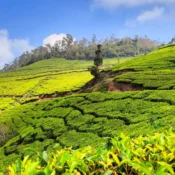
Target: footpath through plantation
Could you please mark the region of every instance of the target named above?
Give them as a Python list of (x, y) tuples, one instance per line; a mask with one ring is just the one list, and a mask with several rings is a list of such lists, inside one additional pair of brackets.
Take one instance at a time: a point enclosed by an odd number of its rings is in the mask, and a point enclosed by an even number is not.
[[(28, 174), (32, 175), (37, 174), (48, 175), (52, 174), (77, 175), (118, 175), (171, 175), (175, 174), (175, 136), (174, 132), (175, 124), (175, 45), (169, 45), (140, 57), (134, 58), (118, 65), (102, 70), (98, 78), (93, 79), (87, 69), (93, 63), (81, 64), (77, 64), (73, 67), (64, 70), (70, 62), (62, 59), (54, 59), (42, 61), (15, 71), (0, 74), (0, 89), (5, 89), (1, 91), (0, 136), (0, 170), (1, 174)], [(63, 68), (54, 67), (58, 61), (63, 62)], [(49, 72), (48, 62), (53, 64)], [(64, 97), (56, 97), (64, 95), (64, 91), (68, 95)], [(11, 89), (8, 85), (8, 82), (13, 84)], [(5, 75), (7, 79), (7, 83), (5, 85)], [(42, 65), (42, 69), (36, 69)], [(76, 94), (69, 95), (71, 92)], [(27, 70), (25, 74), (21, 74)], [(21, 85), (17, 82), (21, 81)]]

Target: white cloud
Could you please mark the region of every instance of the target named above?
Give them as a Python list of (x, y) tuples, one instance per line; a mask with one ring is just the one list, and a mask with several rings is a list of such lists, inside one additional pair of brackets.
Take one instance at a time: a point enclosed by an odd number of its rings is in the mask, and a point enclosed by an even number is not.
[(143, 23), (147, 21), (154, 20), (161, 17), (162, 15), (163, 17), (164, 9), (163, 7), (154, 7), (152, 10), (148, 11), (146, 11), (142, 13), (137, 17), (136, 21), (140, 22), (138, 23)]
[(25, 51), (31, 51), (33, 48), (29, 43), (27, 40), (21, 39), (10, 39), (7, 30), (0, 30), (0, 70), (4, 65), (5, 63), (9, 63), (11, 60), (12, 62), (15, 57), (15, 56), (19, 56), (21, 54)]
[(52, 46), (54, 46), (55, 42), (58, 41), (62, 41), (64, 37), (65, 38), (67, 35), (63, 33), (59, 34), (52, 34), (47, 37), (43, 40), (43, 45), (50, 44)]
[[(43, 46), (47, 45), (45, 44), (50, 44), (51, 46), (55, 46), (53, 45), (57, 42), (55, 41), (62, 41), (64, 37), (65, 39), (67, 36), (67, 34), (62, 33), (60, 34), (52, 34), (47, 37), (43, 40)], [(75, 37), (74, 40), (75, 41), (76, 41)]]
[(125, 25), (129, 27), (135, 27), (139, 24), (142, 24), (148, 21), (156, 20), (160, 18), (161, 16), (162, 18), (164, 14), (164, 10), (165, 11), (163, 7), (154, 7), (152, 10), (146, 11), (143, 12), (136, 17), (136, 19), (132, 19), (126, 20)]
[(144, 5), (155, 4), (172, 4), (174, 3), (175, 5), (175, 0), (93, 0), (93, 5), (96, 7), (108, 8), (112, 8), (112, 9), (120, 6), (124, 6), (131, 7)]
[(8, 32), (5, 30), (0, 30), (0, 68), (2, 68), (3, 64), (7, 62), (8, 63), (13, 57), (14, 59), (14, 56), (11, 50), (11, 41), (9, 41), (8, 36)]

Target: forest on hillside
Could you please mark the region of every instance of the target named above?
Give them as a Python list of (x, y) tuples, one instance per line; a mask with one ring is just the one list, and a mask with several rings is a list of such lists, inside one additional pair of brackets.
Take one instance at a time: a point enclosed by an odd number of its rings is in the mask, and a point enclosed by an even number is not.
[(56, 42), (53, 46), (49, 44), (44, 45), (46, 46), (41, 46), (35, 49), (30, 52), (25, 52), (20, 56), (15, 59), (12, 63), (6, 64), (2, 70), (3, 72), (11, 70), (35, 63), (35, 62), (46, 59), (49, 59), (53, 57), (61, 58), (65, 58), (69, 60), (93, 60), (95, 56), (96, 45), (98, 44), (102, 44), (103, 46), (102, 51), (102, 55), (104, 58), (125, 57), (131, 57), (139, 55), (145, 54), (155, 49), (159, 44), (157, 41), (154, 41), (148, 38), (147, 36), (143, 37), (136, 36), (133, 38), (128, 37), (122, 38), (118, 38), (113, 35), (109, 38), (103, 39), (98, 40), (95, 34), (93, 35), (91, 40), (89, 41), (88, 39), (84, 38), (78, 41), (74, 39), (71, 35), (67, 34), (67, 37), (66, 37), (62, 40)]

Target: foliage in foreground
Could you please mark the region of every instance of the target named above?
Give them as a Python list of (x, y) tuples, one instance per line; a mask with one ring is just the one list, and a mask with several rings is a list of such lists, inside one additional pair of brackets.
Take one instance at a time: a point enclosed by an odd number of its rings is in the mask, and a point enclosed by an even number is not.
[(66, 175), (96, 175), (100, 174), (105, 175), (158, 175), (170, 175), (175, 173), (175, 134), (171, 131), (167, 131), (163, 133), (156, 133), (152, 136), (148, 136), (145, 137), (141, 136), (133, 139), (122, 134), (118, 137), (111, 139), (105, 148), (99, 148), (87, 147), (76, 150), (68, 149), (63, 149), (51, 154), (45, 152), (38, 154), (37, 158), (35, 159), (30, 158), (30, 156), (26, 156), (22, 161), (20, 159), (7, 168), (8, 174), (12, 175), (23, 174), (36, 175), (34, 174), (51, 175), (59, 174)]

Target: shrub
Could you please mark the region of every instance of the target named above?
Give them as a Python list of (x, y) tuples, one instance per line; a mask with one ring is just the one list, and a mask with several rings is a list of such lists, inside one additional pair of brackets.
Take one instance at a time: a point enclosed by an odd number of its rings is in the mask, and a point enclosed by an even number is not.
[(40, 174), (51, 174), (74, 175), (89, 174), (98, 175), (125, 175), (168, 175), (175, 175), (175, 165), (174, 163), (175, 159), (174, 154), (175, 138), (175, 134), (171, 131), (167, 131), (162, 133), (155, 133), (154, 135), (140, 136), (137, 138), (131, 138), (122, 134), (118, 137), (113, 138), (108, 141), (106, 146), (97, 148), (93, 147), (86, 147), (75, 150), (69, 148), (56, 151), (51, 154), (45, 151), (39, 154), (34, 160), (27, 156), (22, 160), (18, 160), (10, 166), (7, 169), (8, 174), (18, 175), (19, 174), (31, 174), (35, 175)]

